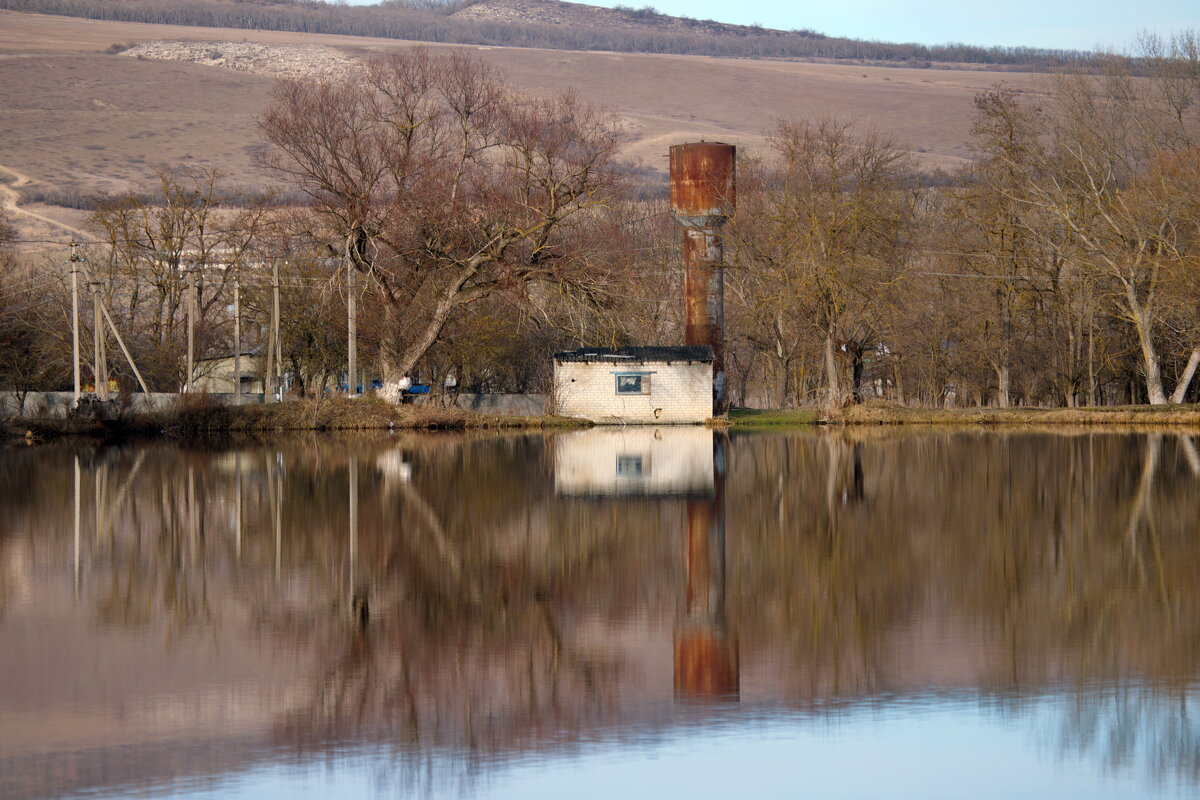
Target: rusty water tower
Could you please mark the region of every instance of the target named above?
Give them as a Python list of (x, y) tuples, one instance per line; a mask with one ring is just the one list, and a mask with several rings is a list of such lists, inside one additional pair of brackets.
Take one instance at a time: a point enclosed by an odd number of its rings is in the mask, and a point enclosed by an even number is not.
[(728, 411), (724, 354), (724, 300), (722, 227), (734, 211), (736, 202), (735, 146), (718, 142), (699, 142), (670, 146), (670, 195), (672, 210), (684, 233), (683, 258), (685, 270), (685, 345), (711, 345), (714, 355), (714, 413), (720, 415)]

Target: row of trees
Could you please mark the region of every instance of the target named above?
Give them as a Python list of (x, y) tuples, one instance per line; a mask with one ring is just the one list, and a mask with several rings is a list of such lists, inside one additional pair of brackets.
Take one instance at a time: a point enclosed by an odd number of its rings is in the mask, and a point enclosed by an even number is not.
[(768, 57), (870, 60), (908, 63), (961, 62), (1020, 67), (1046, 68), (1067, 63), (1091, 64), (1091, 53), (1020, 47), (980, 47), (957, 43), (933, 46), (866, 41), (825, 36), (808, 30), (782, 31), (757, 27), (727, 26), (707, 20), (667, 17), (645, 10), (626, 9), (622, 24), (566, 25), (541, 22), (465, 18), (451, 14), (476, 3), (428, 0), (389, 0), (374, 6), (353, 6), (309, 0), (266, 2), (207, 0), (123, 0), (119, 4), (99, 0), (0, 0), (0, 8), (27, 12), (129, 22), (363, 36), (430, 42), (575, 50), (593, 50), (761, 58)]
[[(1147, 39), (1142, 48), (1149, 75), (1137, 78), (1115, 62), (1103, 76), (1061, 75), (1034, 101), (1001, 87), (976, 97), (973, 135), (979, 158), (938, 189), (922, 189), (905, 154), (885, 137), (837, 122), (781, 123), (772, 137), (775, 160), (751, 165), (748, 197), (733, 227), (737, 244), (740, 353), (745, 374), (758, 369), (777, 383), (775, 402), (794, 403), (820, 389), (830, 401), (865, 392), (864, 374), (902, 401), (912, 391), (928, 404), (947, 401), (1060, 403), (1183, 402), (1200, 361), (1200, 207), (1196, 199), (1200, 184), (1200, 59), (1194, 35), (1169, 42)], [(851, 387), (842, 387), (838, 352), (850, 363)]]
[[(1092, 405), (1193, 400), (1200, 351), (1200, 50), (1191, 34), (1170, 42), (1144, 41), (1141, 78), (1116, 61), (1103, 76), (1059, 75), (1033, 98), (998, 87), (976, 97), (974, 130), (978, 159), (960, 172), (927, 181), (906, 152), (884, 134), (837, 120), (783, 121), (771, 132), (769, 152), (741, 154), (738, 213), (727, 228), (728, 372), (735, 403), (764, 406), (851, 402), (880, 396), (904, 403)], [(241, 285), (245, 343), (260, 343), (271, 311), (271, 264), (280, 274), (282, 360), (306, 394), (334, 382), (346, 365), (346, 292), (357, 298), (360, 361), (393, 397), (405, 375), (479, 391), (546, 391), (551, 352), (559, 348), (681, 341), (682, 292), (676, 229), (660, 189), (614, 159), (621, 135), (616, 120), (572, 96), (529, 98), (473, 57), (415, 52), (374, 60), (354, 80), (341, 83), (282, 82), (259, 125), (269, 144), (262, 161), (302, 203), (280, 206), (258, 198), (231, 205), (215, 173), (165, 174), (155, 201), (137, 194), (103, 205), (90, 220), (102, 243), (87, 248), (87, 281), (98, 283), (153, 390), (182, 385), (188, 289), (196, 284), (199, 352), (228, 352), (232, 339), (232, 287)], [(0, 376), (10, 388), (62, 386), (69, 381), (69, 294), (59, 266), (5, 281), (0, 312), (8, 342)]]

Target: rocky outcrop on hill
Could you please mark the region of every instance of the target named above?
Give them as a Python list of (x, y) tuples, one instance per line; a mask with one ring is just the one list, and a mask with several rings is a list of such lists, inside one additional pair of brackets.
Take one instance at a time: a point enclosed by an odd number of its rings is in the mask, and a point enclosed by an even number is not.
[(331, 48), (315, 45), (298, 46), (243, 42), (199, 41), (176, 40), (147, 42), (123, 51), (121, 55), (145, 59), (189, 62), (282, 78), (335, 79), (343, 76), (353, 68), (356, 61)]
[(455, 18), (493, 21), (511, 23), (530, 23), (546, 25), (579, 26), (606, 29), (650, 31), (678, 34), (762, 35), (771, 36), (798, 34), (823, 38), (807, 32), (786, 32), (754, 26), (741, 26), (662, 14), (650, 7), (636, 8), (620, 6), (609, 8), (555, 0), (482, 0), (452, 14)]

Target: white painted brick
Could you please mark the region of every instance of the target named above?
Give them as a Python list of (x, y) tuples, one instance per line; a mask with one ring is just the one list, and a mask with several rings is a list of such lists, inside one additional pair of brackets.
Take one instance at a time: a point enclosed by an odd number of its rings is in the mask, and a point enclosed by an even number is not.
[[(567, 362), (555, 364), (554, 402), (557, 414), (585, 418), (600, 423), (693, 423), (712, 417), (712, 365), (704, 363), (646, 362), (635, 364), (622, 364), (620, 369), (610, 362), (592, 363)], [(624, 370), (650, 373), (650, 395), (617, 395), (615, 388), (615, 373)]]

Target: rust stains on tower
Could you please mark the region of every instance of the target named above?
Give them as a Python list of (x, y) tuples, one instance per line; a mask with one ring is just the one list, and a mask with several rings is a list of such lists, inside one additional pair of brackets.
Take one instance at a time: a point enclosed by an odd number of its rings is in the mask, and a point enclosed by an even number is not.
[(714, 353), (714, 413), (723, 414), (728, 410), (723, 348), (724, 340), (723, 240), (719, 230), (734, 211), (736, 200), (736, 147), (718, 142), (700, 142), (675, 145), (670, 148), (670, 193), (672, 210), (684, 233), (683, 253), (685, 270), (685, 345), (711, 345)]

